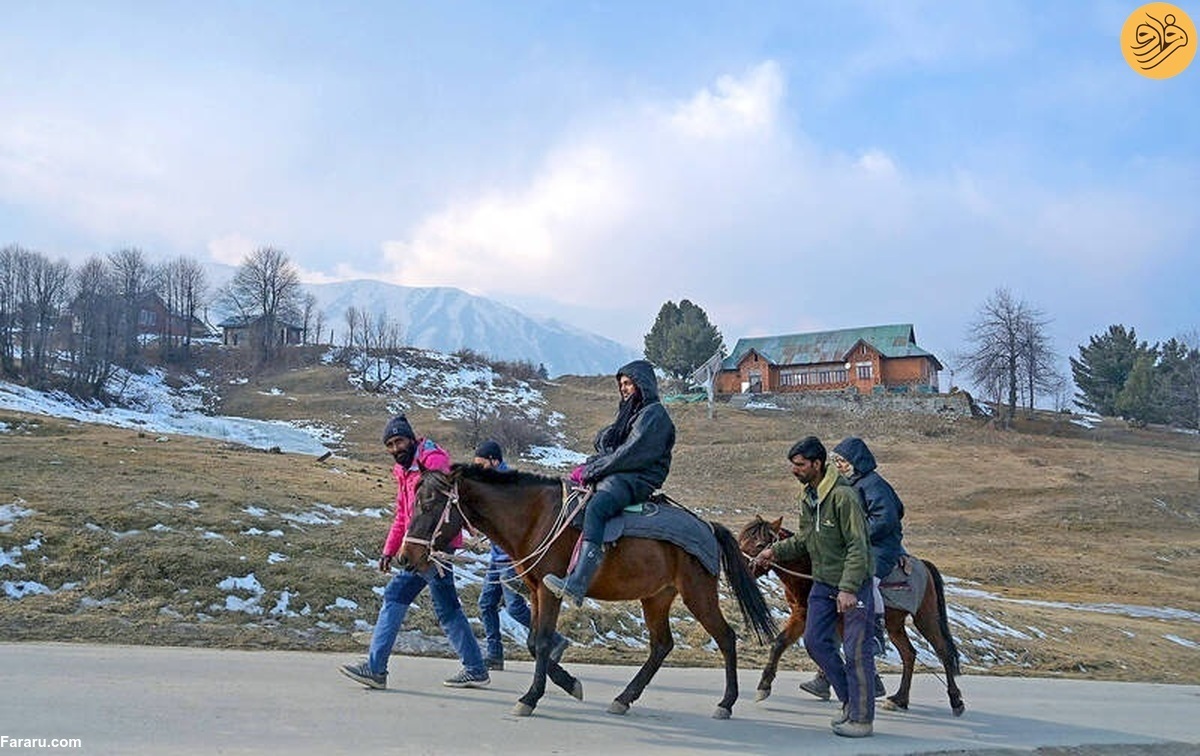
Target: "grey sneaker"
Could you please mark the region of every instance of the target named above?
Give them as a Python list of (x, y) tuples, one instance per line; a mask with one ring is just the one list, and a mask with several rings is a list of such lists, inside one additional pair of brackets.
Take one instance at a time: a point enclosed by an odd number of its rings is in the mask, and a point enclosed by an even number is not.
[(852, 738), (859, 738), (871, 736), (873, 733), (873, 726), (872, 722), (862, 722), (848, 720), (832, 725), (833, 732), (840, 736)]
[(384, 691), (387, 687), (387, 672), (379, 674), (373, 672), (366, 661), (359, 664), (347, 664), (340, 667), (339, 671), (344, 675), (367, 687)]
[(570, 646), (571, 642), (566, 636), (558, 635), (558, 639), (552, 647), (549, 653), (549, 657), (554, 663), (559, 663), (566, 649)]
[(461, 688), (481, 688), (490, 685), (490, 677), (486, 670), (481, 673), (472, 673), (465, 668), (461, 668), (458, 673), (448, 679), (444, 680), (443, 684), (448, 687)]
[(503, 658), (494, 657), (490, 657), (485, 660), (485, 665), (489, 671), (504, 671), (504, 662)]
[(818, 673), (810, 680), (800, 684), (800, 689), (816, 697), (821, 700), (829, 700), (831, 696), (830, 682), (824, 676)]
[(842, 704), (840, 715), (831, 720), (831, 725), (835, 727), (838, 725), (849, 721), (849, 708), (848, 704)]

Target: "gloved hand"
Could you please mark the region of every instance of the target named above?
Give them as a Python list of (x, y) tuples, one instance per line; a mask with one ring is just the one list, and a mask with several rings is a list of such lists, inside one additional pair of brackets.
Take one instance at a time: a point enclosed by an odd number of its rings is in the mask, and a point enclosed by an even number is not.
[(584, 483), (584, 465), (579, 465), (573, 469), (569, 476), (572, 483), (577, 487), (583, 487)]
[(387, 554), (381, 556), (378, 564), (380, 572), (387, 573), (390, 571), (391, 564), (393, 559), (393, 555), (385, 555)]

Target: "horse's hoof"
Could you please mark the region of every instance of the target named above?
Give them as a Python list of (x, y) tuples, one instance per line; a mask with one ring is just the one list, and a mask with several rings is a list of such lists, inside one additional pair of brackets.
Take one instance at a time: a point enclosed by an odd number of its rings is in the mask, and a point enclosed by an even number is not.
[(903, 710), (907, 710), (908, 708), (907, 704), (901, 704), (889, 697), (883, 700), (880, 705), (886, 710), (892, 711)]
[(731, 710), (724, 707), (718, 706), (713, 713), (712, 718), (720, 720), (726, 720), (731, 718)]
[(629, 706), (615, 699), (610, 705), (606, 711), (611, 714), (622, 715), (627, 713), (629, 709)]
[(514, 707), (512, 711), (512, 715), (518, 717), (529, 717), (533, 712), (535, 708), (522, 702), (518, 702)]
[(952, 706), (952, 711), (954, 716), (957, 717), (962, 716), (965, 710), (965, 704), (960, 703), (956, 706)]
[(758, 689), (756, 692), (755, 701), (760, 702), (765, 700), (770, 697), (772, 691), (769, 687), (765, 689)]
[(576, 679), (573, 689), (570, 691), (570, 695), (577, 700), (583, 701), (583, 686), (580, 680)]

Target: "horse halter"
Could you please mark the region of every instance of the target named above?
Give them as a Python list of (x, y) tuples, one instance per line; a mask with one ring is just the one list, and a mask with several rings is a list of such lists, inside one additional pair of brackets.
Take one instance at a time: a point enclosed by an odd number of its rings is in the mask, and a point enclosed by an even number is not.
[(413, 537), (411, 525), (406, 531), (400, 547), (402, 552), (408, 543), (426, 547), (428, 560), (434, 564), (440, 576), (450, 565), (450, 555), (435, 550), (434, 544), (438, 533), (446, 525), (450, 523), (452, 513), (456, 510), (463, 521), (470, 528), (470, 524), (460, 508), (457, 481), (447, 486), (438, 486), (434, 491), (439, 494), (443, 494), (445, 498), (437, 518), (428, 538)]

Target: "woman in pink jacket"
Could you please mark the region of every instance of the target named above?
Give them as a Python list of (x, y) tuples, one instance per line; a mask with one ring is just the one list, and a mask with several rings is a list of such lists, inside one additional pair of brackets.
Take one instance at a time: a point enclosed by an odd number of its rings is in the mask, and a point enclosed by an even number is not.
[[(461, 606), (455, 587), (452, 568), (440, 572), (432, 564), (425, 572), (399, 571), (392, 576), (383, 594), (384, 602), (373, 632), (368, 659), (360, 663), (343, 665), (339, 671), (369, 688), (386, 689), (388, 661), (401, 625), (412, 601), (428, 584), (438, 621), (462, 661), (463, 669), (443, 683), (450, 687), (485, 687), (491, 682), (479, 646)], [(379, 562), (380, 572), (390, 573), (393, 560), (400, 548), (416, 502), (416, 490), (425, 469), (449, 472), (451, 461), (449, 455), (431, 440), (417, 437), (403, 414), (394, 417), (388, 422), (383, 433), (384, 445), (394, 458), (393, 474), (398, 484), (395, 517), (388, 534)], [(461, 547), (462, 539), (460, 532), (450, 543), (451, 550)]]

